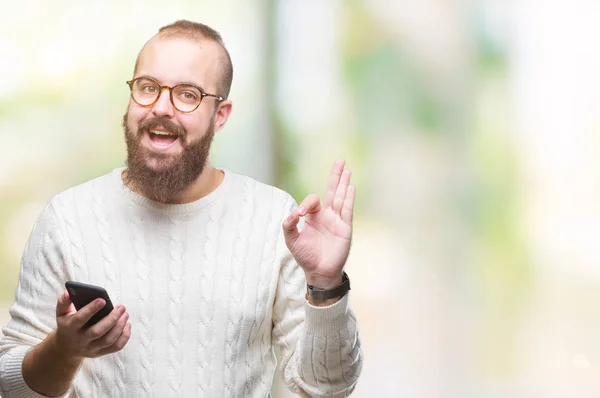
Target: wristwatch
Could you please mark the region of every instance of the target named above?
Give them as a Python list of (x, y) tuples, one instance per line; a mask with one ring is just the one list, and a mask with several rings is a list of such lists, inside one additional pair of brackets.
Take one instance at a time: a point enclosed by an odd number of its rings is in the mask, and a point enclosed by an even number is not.
[(315, 287), (307, 284), (307, 293), (308, 297), (312, 300), (319, 301), (340, 297), (346, 294), (350, 289), (350, 281), (346, 272), (343, 272), (343, 279), (342, 284), (335, 288), (327, 290)]

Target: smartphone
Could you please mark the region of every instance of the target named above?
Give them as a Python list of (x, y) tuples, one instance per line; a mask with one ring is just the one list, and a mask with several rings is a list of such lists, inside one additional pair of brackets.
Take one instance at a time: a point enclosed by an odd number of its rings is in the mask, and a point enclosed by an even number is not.
[(86, 324), (87, 326), (91, 326), (95, 324), (110, 313), (113, 309), (113, 305), (105, 289), (99, 286), (72, 281), (66, 281), (65, 286), (76, 309), (79, 310), (96, 299), (101, 298), (105, 300), (106, 304), (102, 309), (92, 316)]

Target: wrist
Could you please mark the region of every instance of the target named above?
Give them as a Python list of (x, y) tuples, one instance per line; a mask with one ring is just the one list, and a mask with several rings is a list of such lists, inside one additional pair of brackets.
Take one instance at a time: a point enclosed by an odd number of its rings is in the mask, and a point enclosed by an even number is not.
[(305, 274), (306, 281), (307, 285), (309, 285), (319, 289), (329, 290), (337, 287), (343, 283), (343, 272), (340, 271), (339, 274), (328, 276), (317, 275)]
[(305, 297), (308, 302), (313, 306), (318, 307), (324, 307), (332, 305), (339, 301), (343, 296), (338, 297), (329, 299), (321, 300), (316, 300), (311, 298), (307, 292), (305, 296)]
[(324, 282), (324, 286), (331, 286), (330, 283), (335, 283), (331, 288), (322, 288), (316, 285), (307, 284), (307, 297), (310, 303), (314, 305), (324, 306), (332, 304), (336, 302), (350, 290), (350, 281), (346, 273), (344, 271), (340, 281), (335, 280)]
[(39, 394), (46, 396), (62, 396), (67, 392), (77, 372), (83, 361), (83, 358), (77, 358), (65, 353), (57, 341), (55, 332), (51, 332), (42, 342), (35, 346), (24, 356), (21, 369), (23, 379), (29, 388)]
[(44, 342), (46, 347), (47, 352), (51, 353), (55, 358), (59, 359), (61, 363), (67, 364), (72, 366), (79, 365), (83, 361), (84, 357), (77, 355), (72, 349), (70, 344), (63, 342), (63, 340), (59, 338), (56, 331), (54, 331), (49, 334), (47, 338)]

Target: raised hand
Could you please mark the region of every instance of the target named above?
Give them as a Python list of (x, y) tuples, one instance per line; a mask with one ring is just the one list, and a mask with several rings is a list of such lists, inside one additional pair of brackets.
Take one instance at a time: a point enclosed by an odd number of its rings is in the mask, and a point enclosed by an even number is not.
[[(350, 184), (351, 171), (344, 169), (345, 161), (337, 160), (332, 169), (323, 206), (317, 194), (309, 194), (301, 203), (283, 222), (283, 227), (286, 244), (297, 262), (304, 270), (308, 284), (324, 289), (334, 288), (342, 283), (342, 272), (351, 246), (353, 209), (355, 196), (355, 187)], [(300, 232), (297, 227), (301, 216), (305, 216), (305, 224)]]

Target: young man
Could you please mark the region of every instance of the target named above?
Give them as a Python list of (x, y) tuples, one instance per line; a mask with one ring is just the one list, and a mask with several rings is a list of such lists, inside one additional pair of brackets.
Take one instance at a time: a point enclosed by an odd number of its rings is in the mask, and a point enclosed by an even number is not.
[[(298, 207), (291, 195), (245, 176), (211, 166), (209, 152), (214, 134), (225, 125), (233, 106), (228, 97), (233, 71), (230, 58), (218, 33), (206, 25), (182, 20), (162, 28), (140, 51), (130, 85), (131, 99), (123, 122), (127, 147), (127, 166), (54, 196), (39, 218), (25, 248), (11, 319), (0, 342), (0, 394), (3, 398), (56, 396), (109, 397), (264, 397), (269, 394), (276, 365), (273, 346), (281, 347), (281, 366), (287, 387), (306, 396), (347, 396), (354, 388), (363, 363), (356, 321), (348, 306), (349, 280), (343, 269), (350, 248), (355, 190), (342, 160), (335, 163), (323, 205), (317, 195), (309, 195)], [(113, 311), (94, 326), (86, 327), (86, 321), (106, 304), (100, 298), (76, 312), (64, 287), (67, 279), (104, 286), (116, 305)], [(298, 228), (301, 215), (306, 217), (302, 228)]]

